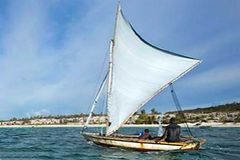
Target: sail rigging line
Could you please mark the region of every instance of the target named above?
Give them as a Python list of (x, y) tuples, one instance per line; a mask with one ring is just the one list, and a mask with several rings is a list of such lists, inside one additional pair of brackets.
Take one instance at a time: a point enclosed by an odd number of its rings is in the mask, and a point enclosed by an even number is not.
[[(107, 94), (103, 94), (104, 95), (103, 100), (103, 107), (102, 116), (104, 117), (107, 111), (106, 108), (107, 110), (106, 106), (107, 108)], [(100, 132), (101, 135), (103, 135), (103, 130), (104, 126), (102, 125)], [(106, 88), (105, 86), (103, 92), (104, 90), (104, 93), (106, 92)]]
[(162, 122), (163, 116), (161, 112), (159, 115), (158, 123), (159, 122), (158, 136), (162, 136), (163, 134), (163, 129)]
[(109, 125), (109, 116), (108, 118), (109, 112), (108, 107), (112, 104), (110, 104), (111, 102), (111, 94), (112, 86), (111, 88), (112, 84), (112, 76), (113, 74), (112, 69), (113, 69), (112, 65), (113, 55), (112, 57), (113, 47), (114, 43), (112, 39), (110, 42), (109, 60), (109, 71), (108, 69), (109, 74), (108, 79), (107, 94), (107, 117), (106, 130), (107, 132)]
[[(106, 50), (103, 61), (100, 68), (100, 73), (97, 79), (98, 79), (96, 82), (95, 87), (93, 87), (97, 89), (94, 90), (97, 90), (97, 92), (96, 92), (91, 95), (91, 99), (95, 98), (98, 92), (97, 88), (98, 88), (99, 90), (100, 87), (98, 87), (100, 82), (102, 83), (101, 80), (102, 79), (101, 76), (103, 75), (105, 63), (106, 63), (107, 59), (108, 52)], [(90, 111), (91, 113), (91, 107), (93, 103), (94, 102), (89, 102), (88, 107), (88, 108)], [(108, 70), (107, 73), (108, 75)], [(101, 84), (99, 85), (101, 86)], [(94, 100), (95, 102), (95, 99)], [(85, 124), (84, 125), (85, 127)]]
[(189, 135), (193, 136), (193, 135), (187, 123), (186, 117), (185, 116), (182, 110), (180, 103), (178, 99), (175, 90), (174, 92), (174, 88), (171, 82), (170, 86), (171, 92), (172, 97), (178, 112), (182, 117), (186, 126), (187, 130), (189, 134)]
[(90, 113), (85, 124), (84, 123), (84, 128), (82, 129), (86, 129), (89, 123), (92, 116), (93, 112), (95, 108), (101, 93), (104, 87), (108, 76), (108, 71), (104, 78), (102, 82), (101, 83), (100, 88), (98, 90), (93, 103), (92, 106)]

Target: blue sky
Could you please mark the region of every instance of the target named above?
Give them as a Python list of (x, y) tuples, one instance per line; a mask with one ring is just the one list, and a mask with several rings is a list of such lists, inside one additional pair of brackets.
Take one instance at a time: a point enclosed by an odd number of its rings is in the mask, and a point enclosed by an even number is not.
[[(112, 38), (116, 6), (116, 1), (110, 0), (25, 0), (20, 1), (14, 0), (0, 0), (0, 119), (8, 119), (14, 117), (26, 117), (34, 115), (87, 113), (99, 83), (99, 78), (103, 77), (102, 67), (106, 70), (106, 57), (108, 50), (109, 40)], [(202, 64), (174, 84), (178, 96), (183, 108), (194, 108), (220, 104), (240, 100), (240, 4), (239, 0), (203, 0), (199, 1), (185, 0), (178, 1), (172, 0), (122, 0), (121, 4), (124, 14), (134, 27), (137, 32), (147, 41), (158, 47), (203, 60)], [(167, 89), (144, 106), (148, 110), (153, 107), (163, 112), (175, 109), (169, 89)]]

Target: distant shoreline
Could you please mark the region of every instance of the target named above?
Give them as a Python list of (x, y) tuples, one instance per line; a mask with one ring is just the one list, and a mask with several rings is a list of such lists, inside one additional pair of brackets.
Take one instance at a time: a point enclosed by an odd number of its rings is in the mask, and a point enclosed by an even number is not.
[[(0, 128), (36, 128), (43, 128), (66, 127), (80, 127), (80, 128), (84, 126), (85, 125), (71, 124), (67, 124), (65, 125), (1, 125)], [(240, 123), (202, 123), (200, 126), (211, 127), (240, 127)], [(160, 125), (156, 124), (129, 124), (127, 125), (122, 126), (124, 127), (157, 127)], [(188, 123), (188, 126), (191, 127), (195, 128), (200, 127), (198, 126), (196, 126), (195, 123)], [(90, 125), (87, 127), (101, 127), (106, 125), (97, 124), (95, 125)], [(184, 127), (187, 125), (183, 124), (178, 124), (182, 127)], [(166, 126), (168, 124), (163, 124), (163, 126)]]

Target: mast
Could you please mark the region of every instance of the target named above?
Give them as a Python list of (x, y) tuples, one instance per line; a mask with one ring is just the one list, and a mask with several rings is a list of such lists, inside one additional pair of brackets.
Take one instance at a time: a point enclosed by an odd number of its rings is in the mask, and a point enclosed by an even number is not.
[(116, 33), (116, 29), (117, 25), (118, 15), (120, 11), (120, 2), (118, 1), (116, 14), (115, 21), (114, 29), (113, 38), (110, 42), (109, 59), (109, 73), (108, 80), (107, 97), (107, 118), (106, 131), (107, 133), (108, 128), (111, 124), (111, 122), (109, 122), (109, 117), (108, 115), (109, 111), (109, 107), (111, 104), (111, 97), (112, 87), (112, 83), (113, 67), (113, 56), (114, 44)]
[(163, 134), (163, 129), (162, 122), (163, 116), (161, 112), (159, 115), (159, 120), (158, 121), (159, 123), (158, 136), (162, 136)]

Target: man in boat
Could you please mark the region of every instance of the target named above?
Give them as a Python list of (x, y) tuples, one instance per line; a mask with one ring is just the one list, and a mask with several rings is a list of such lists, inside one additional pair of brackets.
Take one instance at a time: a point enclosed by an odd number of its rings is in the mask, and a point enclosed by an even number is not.
[(173, 142), (179, 142), (180, 140), (181, 127), (177, 124), (176, 123), (176, 119), (173, 117), (172, 117), (169, 122), (169, 124), (165, 129), (165, 131), (162, 137), (156, 140), (156, 142), (160, 141)]
[(149, 129), (145, 129), (143, 134), (138, 138), (143, 139), (151, 139), (152, 138), (149, 132)]

